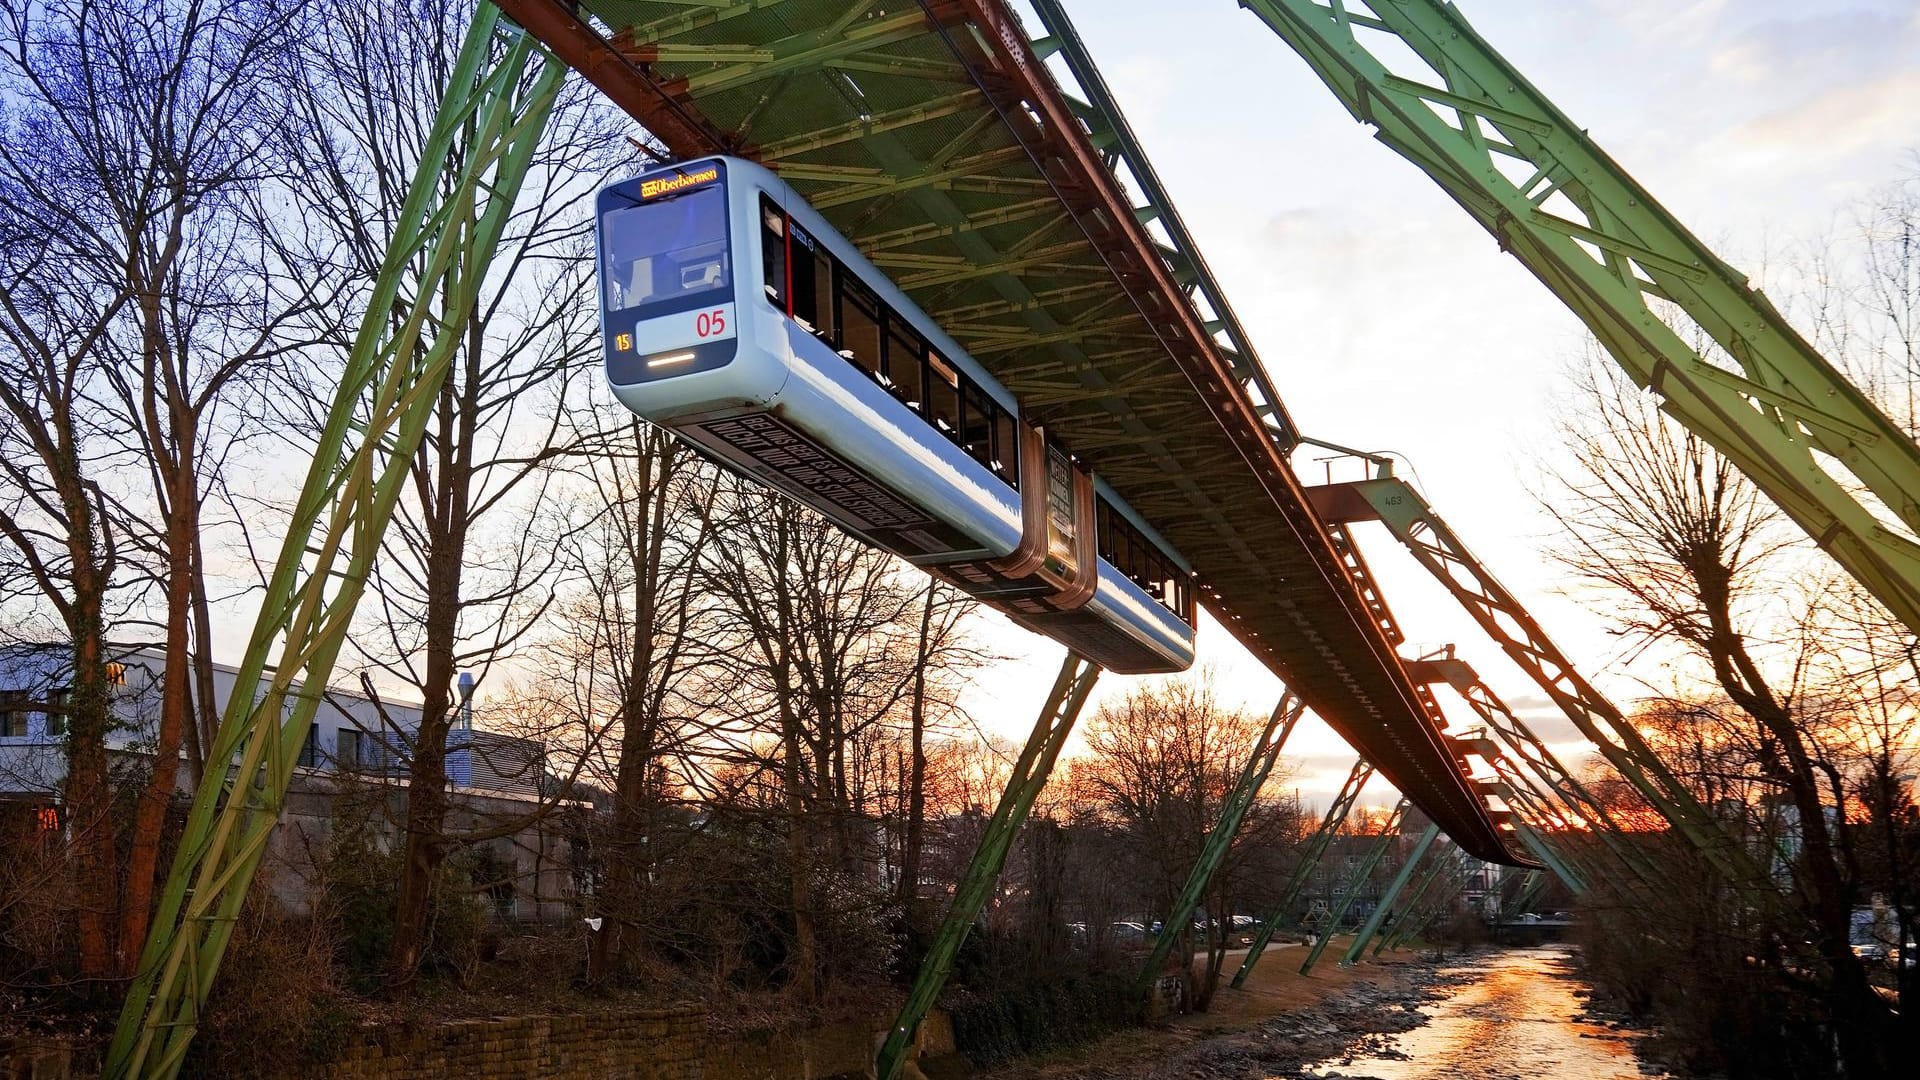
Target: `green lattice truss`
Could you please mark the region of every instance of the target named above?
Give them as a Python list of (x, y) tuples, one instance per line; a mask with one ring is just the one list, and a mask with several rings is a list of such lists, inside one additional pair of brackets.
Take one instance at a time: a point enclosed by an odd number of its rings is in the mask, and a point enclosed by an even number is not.
[(1301, 56), (1357, 119), (1374, 126), (1379, 139), (1426, 172), (1580, 317), (1635, 382), (1658, 393), (1666, 411), (1737, 464), (1827, 551), (1912, 629), (1920, 630), (1920, 448), (1786, 322), (1767, 299), (1688, 231), (1472, 29), (1454, 6), (1433, 0), (1240, 0)]
[(414, 454), (556, 96), (565, 69), (482, 2), (462, 46), (305, 481), (208, 760), (233, 764), (208, 770), (196, 795), (106, 1061), (105, 1076), (116, 1079), (177, 1076), (245, 897), (280, 813), (298, 756), (365, 586)]

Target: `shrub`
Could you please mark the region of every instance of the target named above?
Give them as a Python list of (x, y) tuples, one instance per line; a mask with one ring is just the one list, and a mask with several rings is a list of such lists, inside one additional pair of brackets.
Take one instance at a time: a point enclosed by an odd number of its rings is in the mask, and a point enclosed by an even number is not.
[(1083, 1043), (1135, 1022), (1140, 1012), (1128, 978), (1115, 974), (1100, 974), (1023, 983), (989, 993), (974, 993), (950, 1008), (958, 1050), (977, 1065), (988, 1065), (1044, 1050)]
[(215, 982), (181, 1075), (231, 1077), (240, 1080), (286, 1075), (314, 1061), (329, 1058), (353, 1023), (353, 1014), (338, 985), (334, 958), (337, 946), (332, 921), (323, 917), (294, 917), (284, 913), (262, 882), (250, 894), (229, 943), (220, 978)]

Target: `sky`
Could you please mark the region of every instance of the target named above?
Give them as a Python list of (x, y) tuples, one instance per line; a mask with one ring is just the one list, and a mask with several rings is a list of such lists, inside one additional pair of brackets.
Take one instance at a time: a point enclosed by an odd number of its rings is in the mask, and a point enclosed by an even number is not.
[[(1556, 532), (1534, 497), (1555, 458), (1553, 420), (1584, 338), (1580, 323), (1420, 172), (1369, 136), (1287, 46), (1231, 0), (1064, 0), (1072, 17), (1303, 433), (1339, 444), (1405, 455), (1401, 471), (1599, 686), (1624, 702), (1673, 676), (1610, 633), (1598, 598), (1571, 590), (1548, 554)], [(1750, 274), (1769, 256), (1847, 229), (1849, 204), (1920, 167), (1920, 1), (1650, 0), (1463, 0), (1476, 29), (1700, 236)], [(1407, 637), (1410, 657), (1450, 644), (1569, 761), (1585, 752), (1566, 721), (1380, 527), (1361, 525), (1356, 536)], [(979, 674), (963, 702), (982, 730), (1017, 743), (1025, 738), (1065, 651), (985, 611), (981, 642), (1008, 659)], [(1202, 622), (1197, 670), (1210, 672), (1224, 703), (1266, 714), (1279, 697), (1280, 683), (1208, 619)], [(1294, 733), (1285, 758), (1302, 799), (1324, 807), (1354, 761), (1343, 741), (1310, 715)], [(241, 597), (217, 645), (223, 657), (238, 657), (253, 608)], [(1105, 675), (1093, 705), (1121, 696), (1141, 680)], [(1315, 451), (1295, 458), (1307, 483), (1326, 478)], [(1394, 795), (1377, 779), (1362, 802), (1385, 806)], [(1466, 724), (1466, 708), (1443, 691), (1442, 705)], [(482, 686), (481, 702), (504, 688)]]
[[(1553, 418), (1566, 400), (1585, 336), (1580, 323), (1421, 172), (1370, 137), (1288, 46), (1230, 0), (1169, 5), (1159, 0), (1066, 0), (1067, 9), (1303, 433), (1340, 444), (1404, 454), (1426, 499), (1604, 691), (1624, 702), (1675, 676), (1610, 632), (1600, 598), (1569, 587), (1548, 553), (1556, 533), (1536, 499), (1556, 458)], [(1464, 0), (1459, 7), (1489, 42), (1709, 245), (1763, 283), (1782, 253), (1848, 229), (1850, 205), (1920, 166), (1920, 2), (1740, 0)], [(1450, 643), (1569, 760), (1583, 752), (1568, 723), (1379, 526), (1358, 526), (1358, 540), (1416, 655)], [(972, 688), (966, 704), (985, 729), (1023, 740), (1063, 656), (1061, 647), (997, 622), (982, 635), (1012, 660)], [(1273, 707), (1280, 685), (1215, 625), (1201, 626), (1199, 666), (1211, 668), (1224, 701), (1264, 713)], [(1294, 734), (1287, 753), (1301, 797), (1324, 807), (1354, 759), (1342, 740), (1310, 717)], [(1106, 675), (1094, 703), (1122, 695), (1139, 680)], [(1325, 467), (1310, 450), (1295, 459), (1304, 481), (1325, 479)], [(1377, 780), (1363, 802), (1385, 804), (1393, 794)], [(1442, 698), (1450, 715), (1469, 716), (1457, 700)]]

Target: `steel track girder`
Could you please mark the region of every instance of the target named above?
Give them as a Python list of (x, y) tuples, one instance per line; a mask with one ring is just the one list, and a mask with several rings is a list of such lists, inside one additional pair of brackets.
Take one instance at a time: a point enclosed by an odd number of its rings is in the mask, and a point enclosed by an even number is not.
[(1391, 473), (1387, 459), (1375, 459), (1381, 473), (1370, 479), (1309, 488), (1317, 510), (1335, 522), (1378, 520), (1436, 578), (1495, 642), (1541, 688), (1622, 776), (1736, 885), (1748, 886), (1765, 879), (1748, 853), (1734, 842), (1671, 770), (1666, 767), (1620, 710), (1586, 679), (1551, 639), (1530, 612), (1472, 553), (1415, 489)]

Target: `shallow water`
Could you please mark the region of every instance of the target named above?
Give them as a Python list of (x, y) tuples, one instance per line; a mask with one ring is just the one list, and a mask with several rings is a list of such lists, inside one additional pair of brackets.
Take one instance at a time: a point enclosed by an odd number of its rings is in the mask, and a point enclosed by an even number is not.
[(1308, 1075), (1391, 1080), (1529, 1080), (1548, 1076), (1557, 1080), (1639, 1080), (1643, 1075), (1630, 1048), (1619, 1033), (1576, 1019), (1581, 1009), (1568, 949), (1561, 946), (1488, 952), (1445, 970), (1468, 980), (1442, 989), (1443, 998), (1420, 1008), (1431, 1019), (1422, 1027), (1391, 1037), (1389, 1051), (1311, 1070)]

